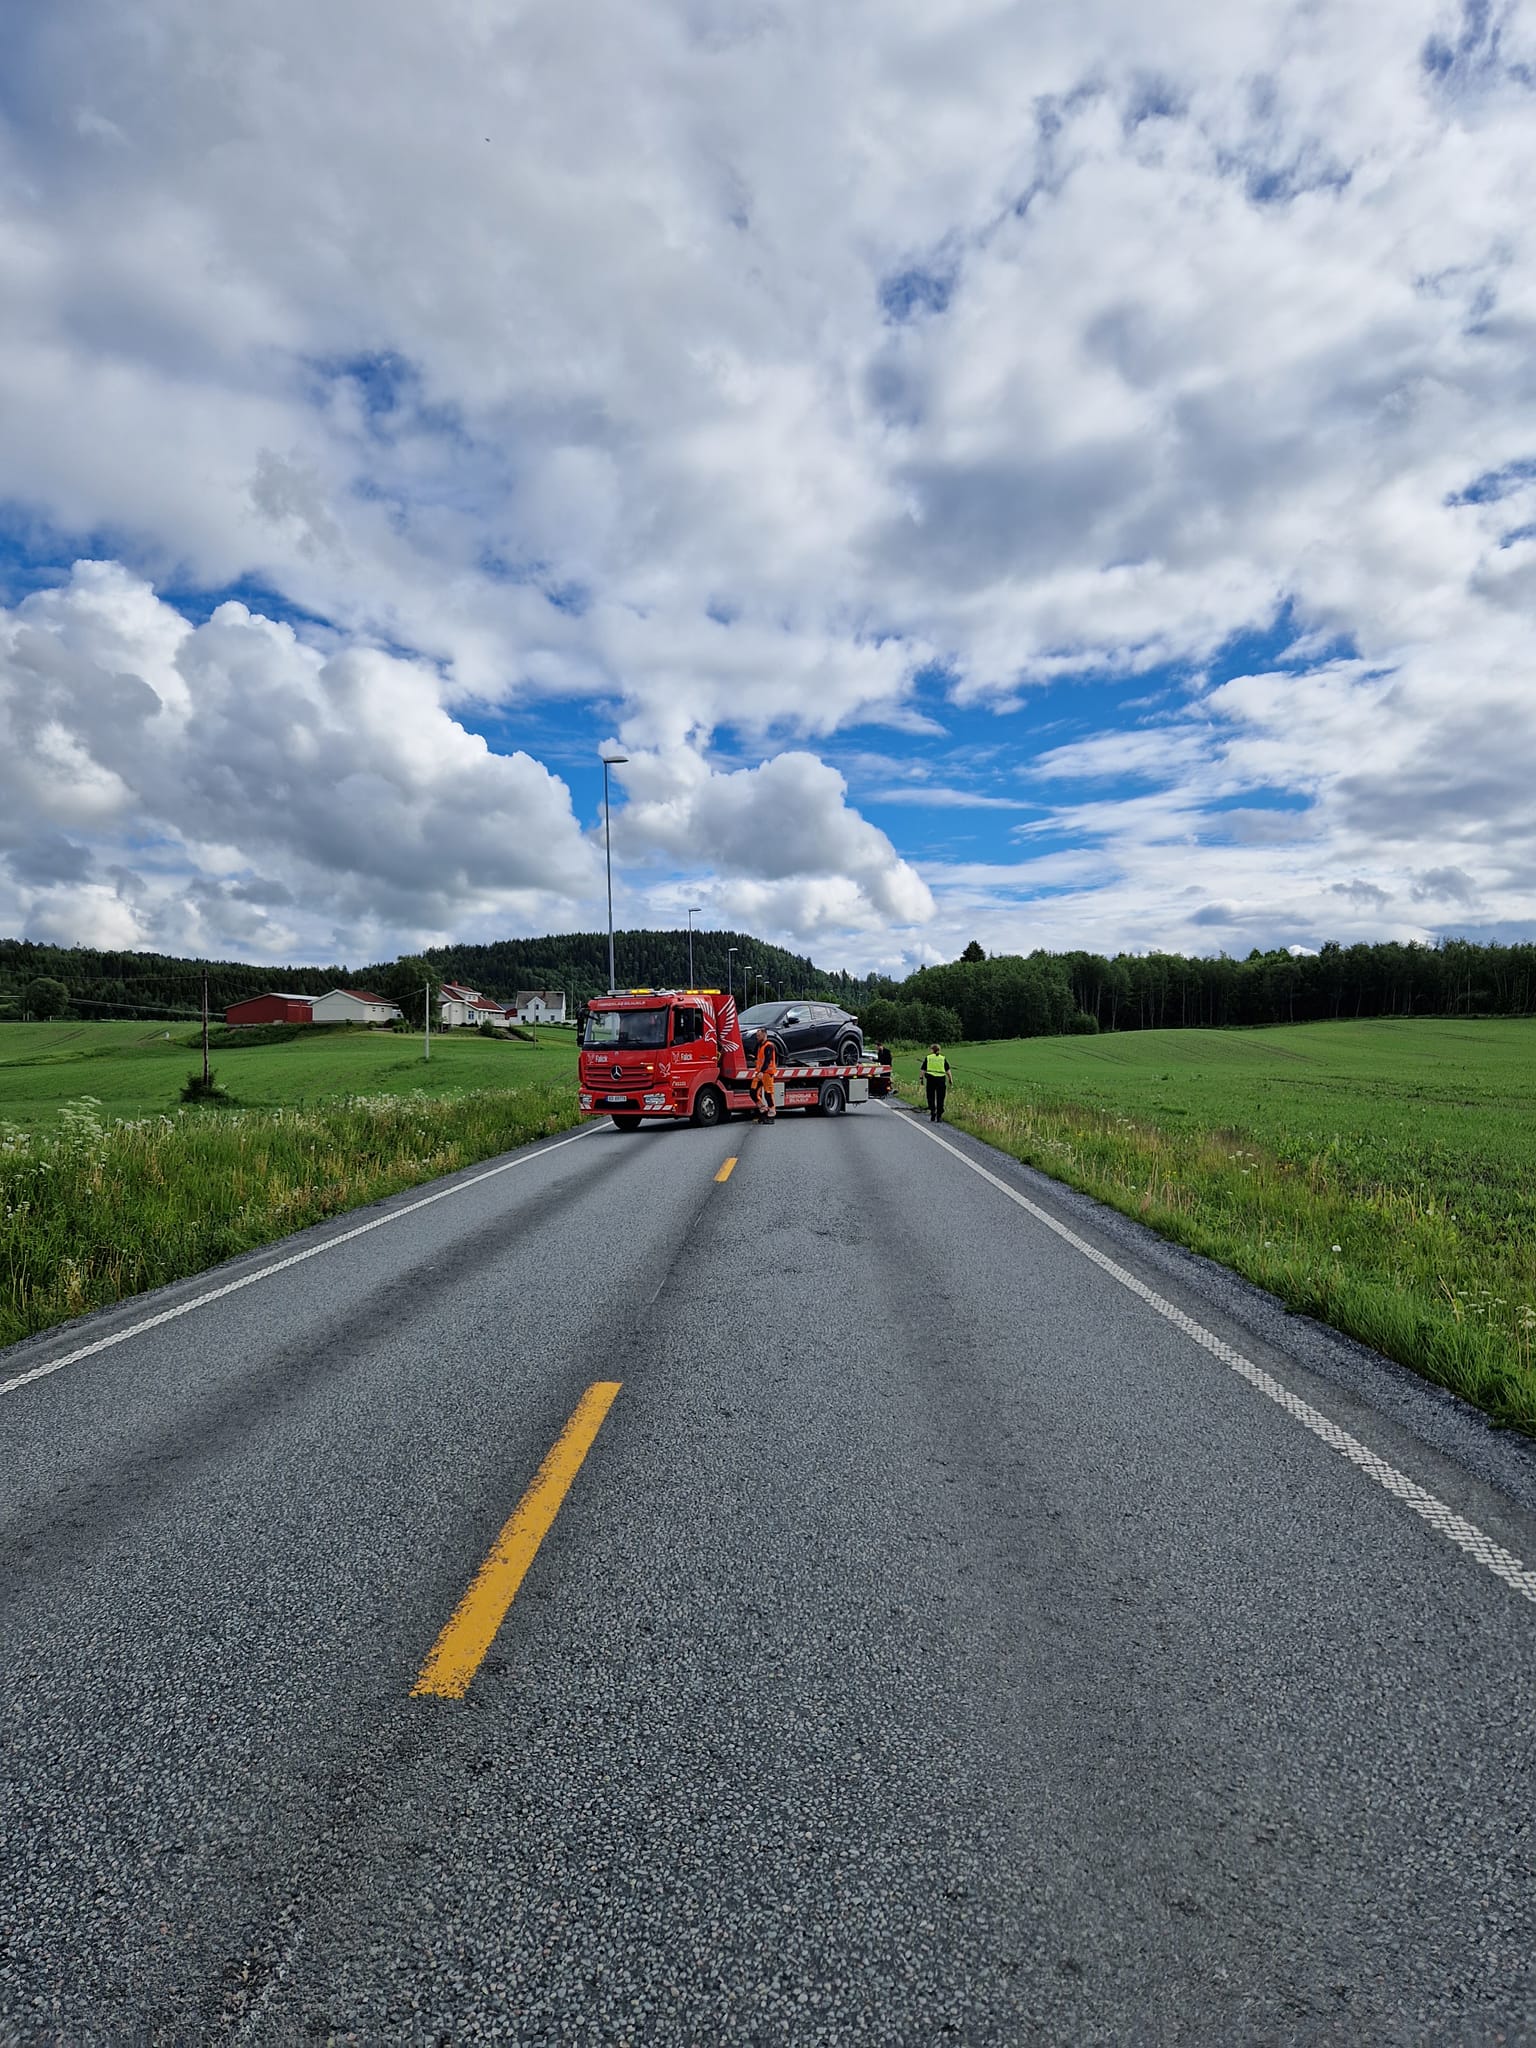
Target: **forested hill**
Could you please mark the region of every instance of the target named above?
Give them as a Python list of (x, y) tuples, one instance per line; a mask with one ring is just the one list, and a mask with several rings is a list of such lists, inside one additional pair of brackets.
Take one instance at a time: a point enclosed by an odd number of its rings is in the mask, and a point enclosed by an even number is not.
[[(577, 1003), (608, 988), (607, 933), (577, 933), (443, 948), (397, 961), (320, 966), (260, 965), (0, 940), (0, 1018), (21, 1014), (23, 992), (38, 978), (58, 982), (68, 993), (70, 1009), (81, 1016), (171, 1018), (200, 1012), (203, 974), (208, 974), (210, 1008), (216, 1013), (244, 998), (274, 990), (315, 995), (337, 986), (358, 986), (396, 997), (415, 993), (429, 974), (437, 980), (462, 980), (493, 997), (508, 1001), (522, 988), (562, 989)], [(853, 1007), (877, 986), (890, 986), (822, 969), (809, 960), (744, 933), (694, 932), (694, 982), (724, 987), (729, 963), (739, 997), (749, 976), (754, 994), (762, 981), (776, 994), (821, 996)], [(615, 935), (615, 962), (619, 986), (681, 984), (688, 972), (688, 934), (685, 930), (621, 932)]]
[[(606, 933), (574, 933), (537, 939), (500, 941), (433, 950), (423, 956), (436, 974), (465, 981), (489, 994), (507, 998), (524, 988), (562, 988), (581, 1001), (608, 988), (608, 941)], [(818, 997), (852, 1006), (876, 990), (892, 986), (881, 977), (857, 977), (820, 968), (808, 958), (768, 944), (746, 933), (695, 930), (693, 938), (693, 983), (697, 986), (725, 988), (729, 974), (739, 1000), (746, 976), (760, 976), (774, 995)], [(688, 932), (684, 930), (634, 930), (614, 934), (616, 986), (685, 986), (689, 967)], [(360, 971), (382, 976), (383, 967)], [(758, 985), (752, 980), (749, 999)]]

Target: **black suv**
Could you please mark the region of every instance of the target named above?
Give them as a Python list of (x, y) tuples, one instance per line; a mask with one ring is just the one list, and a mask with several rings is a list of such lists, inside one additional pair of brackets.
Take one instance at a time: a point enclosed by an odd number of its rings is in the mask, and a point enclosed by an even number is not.
[(829, 1003), (803, 1000), (758, 1004), (739, 1014), (744, 1046), (749, 1057), (753, 1057), (764, 1034), (776, 1044), (780, 1064), (801, 1065), (821, 1063), (851, 1065), (864, 1058), (862, 1032), (856, 1020), (845, 1011)]

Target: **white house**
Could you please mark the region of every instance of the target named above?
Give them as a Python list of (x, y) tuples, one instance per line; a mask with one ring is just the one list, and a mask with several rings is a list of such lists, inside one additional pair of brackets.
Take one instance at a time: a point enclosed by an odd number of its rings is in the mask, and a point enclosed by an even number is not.
[(388, 1025), (400, 1019), (403, 1013), (398, 1005), (367, 991), (335, 989), (312, 1001), (311, 1016), (315, 1023), (336, 1021), (370, 1025)]
[(487, 1021), (501, 1027), (507, 1021), (504, 1007), (465, 985), (444, 982), (441, 987), (439, 1006), (440, 1025), (444, 1028), (476, 1026)]
[(520, 1023), (563, 1024), (566, 1020), (566, 996), (563, 990), (519, 991), (508, 1013), (511, 1018)]

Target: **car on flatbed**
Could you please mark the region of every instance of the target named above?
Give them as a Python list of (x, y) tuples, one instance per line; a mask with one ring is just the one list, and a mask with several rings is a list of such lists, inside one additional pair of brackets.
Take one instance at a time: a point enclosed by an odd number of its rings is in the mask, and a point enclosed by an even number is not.
[(827, 1064), (854, 1065), (864, 1058), (863, 1034), (856, 1018), (834, 1004), (819, 1001), (801, 1000), (757, 1004), (739, 1013), (739, 1022), (745, 1051), (753, 1058), (764, 1034), (773, 1041), (781, 1064), (809, 1064), (822, 1061)]

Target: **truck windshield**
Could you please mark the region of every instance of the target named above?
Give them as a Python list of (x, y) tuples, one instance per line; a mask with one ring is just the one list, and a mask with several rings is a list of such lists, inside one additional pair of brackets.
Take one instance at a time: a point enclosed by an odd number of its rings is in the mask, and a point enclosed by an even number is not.
[(663, 1007), (631, 1011), (594, 1011), (589, 1013), (583, 1042), (587, 1048), (614, 1049), (658, 1048), (666, 1045), (668, 1010)]

